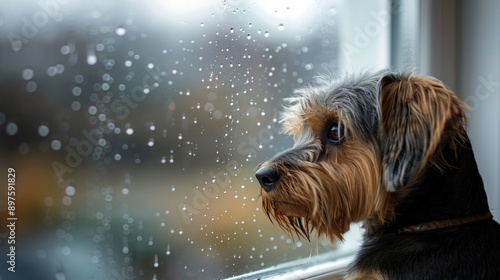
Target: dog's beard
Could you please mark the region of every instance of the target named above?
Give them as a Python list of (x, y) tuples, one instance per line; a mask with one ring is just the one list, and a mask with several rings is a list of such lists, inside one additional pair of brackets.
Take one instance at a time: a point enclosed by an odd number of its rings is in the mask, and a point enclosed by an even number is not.
[(315, 163), (311, 162), (301, 162), (294, 166), (272, 163), (280, 174), (280, 180), (275, 188), (269, 193), (262, 191), (263, 205), (264, 211), (271, 220), (275, 220), (280, 227), (290, 234), (294, 233), (301, 237), (310, 238), (312, 231), (316, 230), (318, 235), (326, 235), (332, 242), (336, 239), (343, 240), (343, 234), (350, 228), (350, 223), (368, 219), (383, 222), (389, 210), (389, 195), (380, 185), (380, 162), (375, 160), (376, 158), (374, 150), (349, 148), (349, 150), (330, 154), (330, 158)]

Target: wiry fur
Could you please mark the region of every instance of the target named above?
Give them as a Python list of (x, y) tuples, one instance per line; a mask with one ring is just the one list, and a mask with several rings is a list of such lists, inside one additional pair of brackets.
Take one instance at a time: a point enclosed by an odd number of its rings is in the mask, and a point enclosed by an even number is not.
[[(284, 131), (294, 137), (295, 145), (260, 165), (257, 176), (263, 188), (261, 192), (264, 212), (287, 232), (308, 238), (314, 229), (318, 235), (326, 235), (330, 240), (341, 239), (352, 222), (364, 221), (367, 233), (364, 245), (351, 269), (350, 278), (401, 279), (473, 278), (479, 275), (486, 278), (500, 273), (500, 269), (492, 259), (500, 260), (500, 226), (492, 220), (434, 230), (420, 236), (401, 235), (397, 229), (423, 223), (475, 216), (488, 216), (489, 211), (483, 186), (465, 130), (466, 120), (464, 112), (467, 106), (437, 79), (404, 73), (381, 72), (349, 75), (338, 82), (321, 76), (316, 83), (296, 91), (294, 97), (288, 98), (281, 120)], [(333, 142), (327, 138), (329, 128), (334, 124), (339, 124), (346, 138), (341, 142)], [(440, 262), (448, 263), (443, 268)], [(464, 262), (474, 264), (468, 267)]]
[(464, 139), (466, 119), (464, 112), (466, 105), (439, 81), (433, 78), (425, 77), (413, 77), (409, 74), (394, 74), (383, 77), (380, 87), (380, 104), (382, 113), (380, 134), (384, 175), (384, 185), (389, 191), (394, 191), (408, 184), (412, 178), (417, 178), (428, 165), (440, 169), (445, 162), (442, 156), (443, 142), (455, 149)]

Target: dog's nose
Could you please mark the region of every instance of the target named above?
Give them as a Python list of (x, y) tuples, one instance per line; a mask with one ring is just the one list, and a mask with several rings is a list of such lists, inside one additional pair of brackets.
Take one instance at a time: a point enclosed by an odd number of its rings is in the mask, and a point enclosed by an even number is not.
[(266, 192), (270, 192), (276, 185), (279, 179), (279, 174), (276, 169), (270, 166), (269, 166), (259, 169), (256, 173), (256, 177), (262, 187)]

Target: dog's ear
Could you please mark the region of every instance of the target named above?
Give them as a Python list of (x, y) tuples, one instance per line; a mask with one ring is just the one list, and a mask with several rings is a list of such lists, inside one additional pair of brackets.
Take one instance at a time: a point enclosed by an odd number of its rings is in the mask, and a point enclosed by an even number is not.
[(467, 106), (439, 81), (429, 77), (416, 77), (409, 74), (388, 74), (381, 79), (379, 97), (381, 117), (380, 130), (380, 140), (382, 159), (382, 182), (388, 191), (395, 191), (409, 184), (422, 173), (428, 165), (435, 165), (439, 168), (436, 154), (440, 154), (440, 144), (444, 139), (453, 142), (464, 132), (463, 126), (465, 122), (464, 110)]

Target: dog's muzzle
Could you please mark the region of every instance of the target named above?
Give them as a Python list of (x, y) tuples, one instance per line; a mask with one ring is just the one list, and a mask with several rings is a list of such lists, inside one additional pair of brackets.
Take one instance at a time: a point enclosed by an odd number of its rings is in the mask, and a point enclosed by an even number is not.
[(277, 170), (271, 166), (265, 166), (267, 167), (260, 168), (256, 173), (256, 177), (263, 189), (267, 192), (268, 192), (272, 191), (277, 184), (279, 180), (280, 176)]

